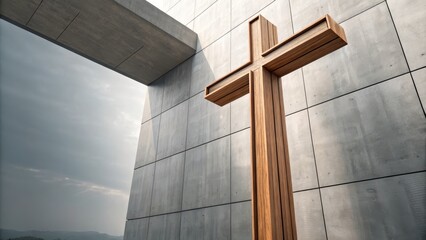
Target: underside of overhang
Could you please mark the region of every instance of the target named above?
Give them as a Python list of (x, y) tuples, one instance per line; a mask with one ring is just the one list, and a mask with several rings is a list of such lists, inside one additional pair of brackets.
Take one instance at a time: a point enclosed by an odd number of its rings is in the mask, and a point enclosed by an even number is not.
[(0, 0), (0, 14), (2, 18), (83, 56), (144, 84), (149, 84), (195, 53), (197, 35), (185, 26), (144, 0), (69, 0), (65, 1), (53, 0)]

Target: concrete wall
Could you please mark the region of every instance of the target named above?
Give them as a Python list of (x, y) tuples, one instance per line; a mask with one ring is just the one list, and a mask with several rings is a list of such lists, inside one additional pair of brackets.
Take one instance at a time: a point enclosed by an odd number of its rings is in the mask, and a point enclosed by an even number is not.
[(278, 26), (280, 42), (327, 12), (345, 28), (350, 45), (282, 78), (288, 132), (297, 223), (299, 239), (426, 239), (426, 114), (426, 3), (422, 0), (349, 0), (345, 1), (275, 0), (164, 0), (152, 2), (199, 34), (198, 54), (164, 76), (149, 87), (142, 124), (126, 227), (125, 239), (178, 239), (187, 240), (210, 239), (251, 239), (251, 228), (249, 118), (249, 104), (247, 96), (223, 107), (216, 106), (203, 99), (203, 89), (208, 83), (244, 63), (248, 57), (247, 20), (260, 13)]

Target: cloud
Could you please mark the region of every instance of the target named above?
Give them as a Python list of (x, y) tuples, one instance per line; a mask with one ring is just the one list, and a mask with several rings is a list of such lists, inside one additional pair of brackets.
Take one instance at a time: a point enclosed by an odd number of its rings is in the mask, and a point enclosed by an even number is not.
[[(123, 230), (126, 207), (131, 182), (146, 89), (143, 85), (49, 42), (0, 19), (0, 172), (0, 181), (1, 189), (0, 214), (9, 213), (7, 219), (1, 223), (16, 228), (50, 226), (52, 230), (58, 229), (67, 230), (81, 228), (116, 234)], [(63, 222), (54, 214), (60, 214), (73, 216), (71, 220)], [(106, 213), (115, 213), (119, 218), (105, 218)]]
[(61, 175), (47, 171), (39, 169), (32, 168), (28, 168), (17, 166), (13, 166), (15, 169), (27, 172), (37, 179), (43, 182), (53, 184), (57, 184), (61, 186), (68, 187), (73, 187), (78, 189), (77, 193), (78, 195), (88, 193), (92, 193), (104, 195), (108, 197), (117, 197), (125, 199), (128, 199), (129, 195), (128, 193), (122, 190), (112, 188), (100, 185), (93, 183), (71, 178), (67, 176)]

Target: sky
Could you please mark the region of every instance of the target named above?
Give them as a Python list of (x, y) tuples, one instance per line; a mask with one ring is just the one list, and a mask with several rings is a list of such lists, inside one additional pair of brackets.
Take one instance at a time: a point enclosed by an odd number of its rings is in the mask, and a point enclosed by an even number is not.
[(113, 235), (123, 235), (127, 207), (146, 90), (146, 86), (80, 56), (5, 21), (0, 19), (0, 228), (6, 229), (27, 230), (96, 231)]

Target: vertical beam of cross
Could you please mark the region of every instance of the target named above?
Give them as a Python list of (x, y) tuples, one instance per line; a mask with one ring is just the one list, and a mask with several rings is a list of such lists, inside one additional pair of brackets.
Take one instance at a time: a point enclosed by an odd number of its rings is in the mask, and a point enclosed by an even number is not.
[(289, 158), (283, 102), (280, 77), (317, 59), (347, 44), (344, 30), (327, 15), (281, 43), (277, 44), (277, 31), (275, 26), (261, 16), (254, 18), (249, 25), (250, 57), (248, 62), (237, 69), (206, 87), (205, 98), (210, 101), (222, 106), (248, 93), (250, 94), (251, 106), (251, 148), (252, 170), (252, 235), (254, 240), (293, 240), (297, 239)]
[[(252, 87), (250, 90), (251, 102), (252, 124), (251, 128), (252, 136), (252, 147), (254, 150), (252, 158), (252, 162), (255, 166), (252, 170), (253, 181), (252, 185), (256, 187), (252, 198), (257, 209), (253, 213), (256, 219), (257, 227), (253, 229), (253, 236), (263, 236), (259, 239), (296, 239), (294, 212), (290, 171), (288, 171), (289, 161), (288, 154), (288, 150), (285, 143), (286, 139), (284, 118), (282, 97), (280, 83), (278, 77), (261, 66), (253, 70), (251, 81)], [(252, 50), (252, 61), (255, 62), (262, 58), (262, 53), (278, 43), (276, 27), (261, 16), (252, 21), (250, 25), (250, 35)]]

